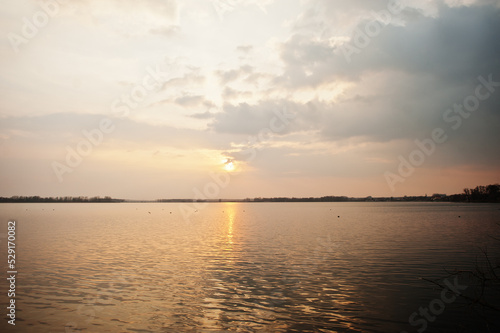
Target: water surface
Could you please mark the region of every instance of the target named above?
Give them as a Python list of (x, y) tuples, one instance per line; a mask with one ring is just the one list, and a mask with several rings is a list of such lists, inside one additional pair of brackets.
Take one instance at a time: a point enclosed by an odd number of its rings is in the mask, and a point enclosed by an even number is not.
[[(2, 233), (9, 219), (17, 220), (17, 332), (384, 332), (417, 331), (418, 326), (411, 327), (407, 320), (411, 314), (440, 296), (440, 289), (420, 278), (436, 279), (446, 276), (446, 270), (471, 269), (481, 257), (480, 247), (487, 248), (491, 257), (499, 258), (499, 243), (490, 236), (500, 235), (500, 206), (485, 204), (397, 203), (213, 203), (199, 209), (186, 221), (179, 209), (188, 204), (100, 203), (54, 204), (1, 204)], [(481, 327), (464, 301), (459, 299), (450, 305), (427, 327), (426, 332), (460, 331), (460, 327)], [(6, 293), (2, 291), (1, 304), (7, 304)], [(0, 238), (4, 255), (6, 239)]]

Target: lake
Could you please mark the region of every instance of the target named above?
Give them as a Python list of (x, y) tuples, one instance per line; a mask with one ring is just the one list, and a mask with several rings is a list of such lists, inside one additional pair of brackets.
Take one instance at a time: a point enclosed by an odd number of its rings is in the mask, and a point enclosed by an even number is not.
[[(486, 325), (498, 325), (499, 321), (487, 311), (471, 307), (468, 300), (441, 288), (423, 278), (454, 285), (462, 296), (473, 297), (477, 291), (473, 278), (448, 274), (460, 270), (472, 270), (487, 263), (481, 249), (486, 249), (492, 263), (497, 263), (500, 256), (500, 237), (500, 205), (487, 204), (412, 203), (212, 203), (198, 209), (188, 220), (184, 219), (180, 208), (189, 204), (165, 203), (63, 203), (0, 204), (1, 227), (0, 236), (3, 275), (7, 277), (7, 221), (16, 220), (16, 327), (1, 322), (1, 332), (306, 332), (486, 332)], [(1, 301), (5, 319), (9, 285), (2, 279)], [(413, 313), (429, 307), (431, 312), (415, 315), (411, 326), (409, 319)], [(488, 291), (489, 302), (498, 302), (498, 297)]]

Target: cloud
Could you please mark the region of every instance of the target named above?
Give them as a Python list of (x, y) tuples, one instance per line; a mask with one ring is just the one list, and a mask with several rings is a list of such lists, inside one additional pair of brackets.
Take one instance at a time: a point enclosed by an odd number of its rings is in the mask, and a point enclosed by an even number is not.
[(195, 106), (203, 103), (204, 99), (204, 97), (200, 95), (182, 95), (182, 96), (175, 99), (175, 103), (176, 103), (182, 106)]
[[(431, 75), (441, 79), (447, 79), (449, 84), (457, 80), (463, 80), (481, 73), (498, 71), (499, 67), (497, 60), (500, 49), (500, 42), (496, 35), (500, 28), (500, 12), (496, 7), (482, 6), (450, 8), (442, 6), (437, 17), (420, 16), (417, 20), (407, 21), (404, 26), (382, 25), (378, 36), (369, 39), (367, 47), (360, 47), (361, 43), (356, 44), (356, 40), (349, 40), (333, 45), (328, 37), (313, 41), (303, 34), (295, 33), (281, 48), (281, 57), (285, 65), (285, 70), (280, 82), (292, 87), (311, 85), (315, 86), (331, 80), (345, 80), (356, 81), (365, 73), (388, 70), (404, 71), (416, 75)], [(366, 21), (356, 27), (363, 32), (366, 27)], [(352, 47), (356, 48), (356, 52), (346, 57)]]
[(152, 34), (161, 35), (167, 37), (171, 37), (179, 33), (180, 31), (180, 27), (177, 25), (170, 25), (168, 26), (158, 27), (150, 29), (149, 32)]
[(252, 96), (252, 92), (248, 91), (242, 91), (236, 90), (230, 87), (226, 86), (223, 91), (222, 95), (225, 100), (238, 99), (244, 99), (249, 98)]
[(279, 110), (284, 106), (282, 104), (271, 101), (265, 101), (255, 105), (251, 105), (246, 103), (242, 103), (237, 105), (225, 104), (223, 112), (216, 114), (214, 120), (209, 126), (212, 129), (218, 133), (247, 134), (256, 134), (264, 128), (269, 127), (270, 120), (276, 115), (273, 113)]
[[(55, 114), (29, 117), (25, 116), (19, 117), (9, 117), (3, 118), (0, 124), (0, 129), (5, 137), (3, 142), (7, 145), (18, 140), (40, 140), (49, 144), (55, 144), (60, 148), (85, 138), (81, 131), (89, 131), (98, 128), (100, 120), (110, 117), (106, 115), (90, 114), (56, 113)], [(216, 138), (205, 131), (175, 128), (167, 125), (153, 125), (124, 118), (120, 119), (111, 118), (117, 128), (110, 134), (106, 135), (104, 142), (113, 143), (119, 145), (138, 147), (149, 147), (158, 146), (182, 148), (209, 149), (220, 147), (230, 148), (228, 136), (222, 135)], [(28, 132), (31, 136), (25, 136)]]
[(296, 103), (285, 100), (262, 100), (255, 104), (242, 103), (234, 104), (225, 104), (222, 112), (215, 114), (213, 121), (209, 124), (209, 128), (218, 133), (229, 133), (239, 135), (256, 135), (266, 129), (281, 128), (273, 132), (277, 135), (281, 135), (317, 129), (320, 123), (318, 108), (325, 107), (320, 103), (308, 103), (304, 104)]
[(237, 69), (225, 70), (220, 70), (216, 71), (217, 76), (219, 77), (222, 84), (224, 85), (231, 82), (239, 79), (243, 77), (247, 77), (254, 72), (254, 68), (252, 66), (248, 65), (244, 65), (242, 66), (241, 66)]
[(317, 87), (334, 82), (351, 82), (351, 86), (343, 92), (344, 99), (340, 98), (331, 104), (323, 113), (322, 135), (335, 141), (351, 137), (364, 137), (368, 140), (412, 139), (436, 126), (442, 125), (442, 114), (450, 106), (458, 102), (473, 91), (479, 75), (486, 76), (491, 73), (500, 80), (500, 41), (497, 37), (500, 27), (500, 10), (490, 6), (476, 6), (451, 8), (442, 6), (437, 17), (420, 16), (418, 20), (409, 21), (403, 26), (386, 26), (379, 36), (372, 38), (369, 45), (353, 55), (351, 63), (347, 61), (339, 46), (332, 46), (328, 40), (311, 40), (297, 33), (282, 45), (282, 59), (285, 65), (283, 75), (274, 82), (291, 90), (299, 91), (306, 87)]
[(200, 113), (196, 113), (189, 116), (196, 119), (211, 119), (215, 117), (216, 116), (208, 111), (205, 112)]
[[(479, 76), (488, 77), (491, 73), (494, 81), (500, 82), (500, 40), (496, 37), (500, 29), (500, 11), (497, 7), (476, 5), (451, 7), (439, 5), (435, 16), (420, 11), (406, 10), (403, 25), (387, 25), (359, 54), (355, 54), (351, 62), (346, 61), (339, 44), (332, 44), (328, 34), (314, 40), (302, 32), (295, 32), (281, 47), (281, 58), (283, 62), (283, 73), (274, 80), (274, 90), (293, 96), (313, 87), (318, 91), (334, 83), (345, 85), (340, 95), (329, 101), (320, 101), (317, 97), (301, 102), (291, 102), (286, 99), (264, 99), (251, 103), (226, 104), (221, 113), (216, 114), (209, 127), (218, 133), (255, 135), (263, 128), (268, 127), (274, 111), (286, 106), (294, 110), (298, 116), (283, 134), (306, 133), (316, 142), (328, 142), (333, 145), (349, 146), (356, 142), (355, 149), (368, 159), (359, 158), (358, 162), (382, 172), (388, 168), (387, 163), (381, 166), (374, 161), (397, 161), (397, 156), (407, 154), (416, 148), (414, 141), (429, 138), (433, 128), (444, 128), (449, 139), (427, 163), (428, 167), (443, 168), (476, 165), (494, 167), (500, 166), (499, 149), (491, 143), (497, 141), (500, 130), (500, 91), (495, 92), (475, 113), (465, 120), (461, 128), (455, 132), (442, 117), (447, 109), (463, 102), (466, 97), (474, 93)], [(274, 155), (256, 163), (262, 168), (270, 168), (277, 171), (277, 165), (294, 165), (293, 156), (301, 156), (307, 160), (310, 153), (312, 164), (307, 170), (320, 170), (329, 158), (321, 159), (315, 153), (298, 151), (298, 155), (293, 155), (294, 148), (290, 146), (286, 150), (275, 148)], [(338, 161), (338, 167), (367, 174), (367, 168), (353, 166), (342, 159)], [(227, 88), (225, 98), (239, 97), (237, 91)], [(377, 152), (362, 149), (363, 145), (377, 147)], [(296, 144), (303, 144), (304, 137), (296, 137)], [(357, 27), (362, 30), (366, 21), (360, 20)], [(362, 10), (374, 9), (377, 5), (370, 5)]]
[(71, 17), (76, 17), (80, 22), (94, 27), (103, 28), (116, 34), (128, 37), (143, 37), (149, 34), (153, 34), (170, 35), (178, 30), (179, 16), (179, 6), (176, 0), (163, 0), (161, 1), (149, 0), (140, 1), (140, 6), (137, 1), (129, 0), (78, 0), (61, 7), (62, 11), (61, 15), (65, 15)]
[(254, 47), (251, 45), (239, 45), (236, 49), (237, 51), (242, 53), (247, 54), (253, 51)]

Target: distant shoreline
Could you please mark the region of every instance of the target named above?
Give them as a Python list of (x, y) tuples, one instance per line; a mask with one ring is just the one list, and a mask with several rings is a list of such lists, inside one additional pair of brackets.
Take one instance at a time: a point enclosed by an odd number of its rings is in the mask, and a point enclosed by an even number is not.
[(82, 196), (74, 197), (70, 196), (58, 197), (22, 196), (0, 197), (0, 203), (118, 203), (147, 202), (151, 203), (155, 202), (160, 203), (199, 203), (222, 202), (447, 202), (500, 203), (500, 184), (492, 184), (487, 186), (477, 186), (474, 188), (465, 188), (463, 193), (450, 195), (436, 193), (431, 196), (426, 195), (424, 196), (382, 197), (373, 197), (371, 196), (363, 197), (332, 196), (312, 197), (262, 197), (239, 199), (167, 199), (145, 200), (136, 200), (118, 199), (107, 196), (103, 197), (97, 196), (92, 197)]
[(222, 200), (192, 201), (174, 200), (170, 201), (146, 200), (121, 200), (93, 202), (89, 201), (85, 202), (77, 201), (0, 201), (0, 204), (17, 203), (31, 203), (47, 203), (68, 204), (73, 203), (77, 204), (100, 203), (113, 203), (117, 204), (138, 203), (149, 203), (153, 204), (172, 203), (186, 203), (184, 204), (203, 203), (211, 204), (216, 203), (258, 203), (386, 203), (390, 202), (397, 203), (424, 203), (422, 202), (431, 203), (439, 203), (462, 204), (500, 204), (500, 202), (476, 201), (444, 201), (422, 200), (374, 200), (370, 201), (364, 200), (359, 200), (355, 198), (357, 200), (339, 201), (256, 201), (234, 200)]
[(59, 200), (52, 198), (41, 198), (37, 199), (25, 198), (10, 198), (0, 197), (0, 203), (300, 203), (327, 202), (331, 203), (340, 202), (434, 202), (441, 203), (445, 202), (452, 203), (500, 203), (500, 201), (489, 201), (459, 200), (451, 196), (442, 197), (426, 196), (407, 196), (405, 197), (341, 197), (327, 198), (323, 197), (315, 198), (264, 198), (242, 199), (224, 199), (204, 200), (182, 199), (168, 199), (146, 200), (137, 200), (117, 199), (113, 198), (96, 200), (88, 200), (75, 198)]

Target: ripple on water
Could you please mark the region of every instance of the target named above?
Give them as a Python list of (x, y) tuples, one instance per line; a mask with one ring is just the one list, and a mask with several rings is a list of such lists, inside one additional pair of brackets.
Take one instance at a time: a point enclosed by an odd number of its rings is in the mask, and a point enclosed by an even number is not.
[[(19, 275), (19, 299), (23, 306), (18, 313), (24, 327), (40, 327), (41, 332), (69, 327), (75, 331), (192, 332), (383, 332), (404, 330), (411, 313), (434, 298), (433, 290), (419, 280), (420, 276), (440, 276), (446, 264), (465, 265), (474, 257), (472, 249), (493, 233), (500, 211), (492, 215), (485, 205), (476, 212), (483, 225), (479, 227), (473, 218), (451, 228), (445, 209), (428, 211), (426, 207), (408, 210), (403, 206), (379, 206), (316, 204), (310, 205), (290, 204), (213, 204), (198, 212), (190, 224), (169, 213), (178, 207), (160, 204), (112, 205), (68, 206), (42, 218), (31, 215), (21, 216), (25, 222), (19, 226), (20, 239), (29, 239), (19, 249), (19, 267), (23, 268)], [(331, 219), (331, 207), (343, 218)], [(146, 220), (141, 212), (150, 211)], [(429, 222), (437, 228), (429, 230)]]

